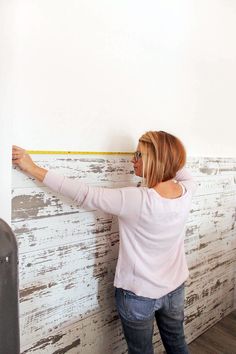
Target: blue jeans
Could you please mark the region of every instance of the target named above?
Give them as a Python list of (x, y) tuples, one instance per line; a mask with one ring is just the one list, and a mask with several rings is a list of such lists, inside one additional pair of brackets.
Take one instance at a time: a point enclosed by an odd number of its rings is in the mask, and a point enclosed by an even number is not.
[(188, 348), (185, 339), (183, 326), (184, 316), (184, 284), (178, 287), (178, 288), (166, 295), (158, 299), (152, 299), (145, 297), (135, 295), (133, 292), (117, 288), (115, 293), (117, 309), (121, 320), (126, 341), (127, 341), (128, 349), (129, 354), (152, 354), (154, 353), (152, 341), (153, 334), (154, 318), (155, 317), (162, 341), (167, 354), (189, 354)]

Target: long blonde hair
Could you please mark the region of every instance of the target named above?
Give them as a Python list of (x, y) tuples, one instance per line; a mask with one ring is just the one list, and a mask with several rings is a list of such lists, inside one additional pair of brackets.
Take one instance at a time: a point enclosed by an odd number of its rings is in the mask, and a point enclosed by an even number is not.
[(172, 179), (176, 176), (177, 171), (181, 169), (185, 165), (186, 161), (186, 152), (184, 147), (181, 141), (176, 137), (166, 132), (162, 131), (149, 131), (140, 137), (139, 142), (139, 149), (142, 155), (143, 165), (143, 174), (145, 178), (147, 187), (151, 188), (160, 183)]

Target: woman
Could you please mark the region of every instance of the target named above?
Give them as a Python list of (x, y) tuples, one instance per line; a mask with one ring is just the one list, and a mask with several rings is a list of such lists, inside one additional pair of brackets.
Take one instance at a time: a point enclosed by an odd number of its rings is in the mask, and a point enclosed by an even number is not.
[(184, 283), (188, 276), (188, 271), (184, 251), (184, 229), (190, 208), (192, 195), (196, 185), (187, 171), (183, 168), (186, 161), (186, 152), (180, 140), (172, 135), (162, 131), (150, 131), (141, 136), (132, 161), (136, 175), (142, 177), (145, 182), (145, 186), (114, 189), (91, 187), (79, 181), (72, 181), (52, 171), (48, 171), (36, 165), (23, 149), (13, 146), (13, 162), (23, 170), (40, 181), (53, 190), (76, 201), (80, 206), (92, 209), (96, 208), (118, 216), (120, 240), (119, 254), (114, 282), (117, 307), (130, 354), (153, 354), (153, 348), (152, 342), (154, 318), (155, 318), (167, 354), (187, 354), (188, 350), (183, 330), (184, 310)]

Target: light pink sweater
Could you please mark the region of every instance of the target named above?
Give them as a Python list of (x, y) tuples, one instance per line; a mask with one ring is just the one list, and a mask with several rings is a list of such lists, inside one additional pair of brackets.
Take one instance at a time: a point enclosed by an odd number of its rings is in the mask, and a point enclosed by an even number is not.
[(185, 187), (185, 192), (181, 197), (174, 199), (162, 198), (154, 189), (145, 187), (131, 187), (116, 189), (112, 189), (100, 187), (92, 187), (82, 182), (69, 179), (50, 170), (45, 177), (44, 184), (53, 190), (76, 201), (82, 207), (101, 210), (118, 216), (120, 241), (119, 253), (114, 282), (114, 286), (131, 291), (138, 295), (151, 298), (159, 298), (173, 290), (183, 283), (188, 278), (188, 270), (185, 257), (184, 246), (185, 226), (191, 204), (192, 195), (195, 189), (195, 184), (187, 170), (183, 169), (177, 173), (176, 179)]

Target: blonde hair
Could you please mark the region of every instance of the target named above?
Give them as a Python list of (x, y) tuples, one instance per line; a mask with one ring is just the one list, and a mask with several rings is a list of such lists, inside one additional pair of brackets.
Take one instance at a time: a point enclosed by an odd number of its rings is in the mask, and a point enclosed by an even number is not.
[(176, 137), (166, 132), (162, 131), (149, 131), (140, 137), (139, 142), (139, 149), (142, 154), (143, 166), (143, 174), (146, 180), (147, 187), (151, 188), (160, 183), (172, 179), (176, 176), (177, 171), (184, 167), (186, 160), (186, 152), (184, 147), (181, 141)]

